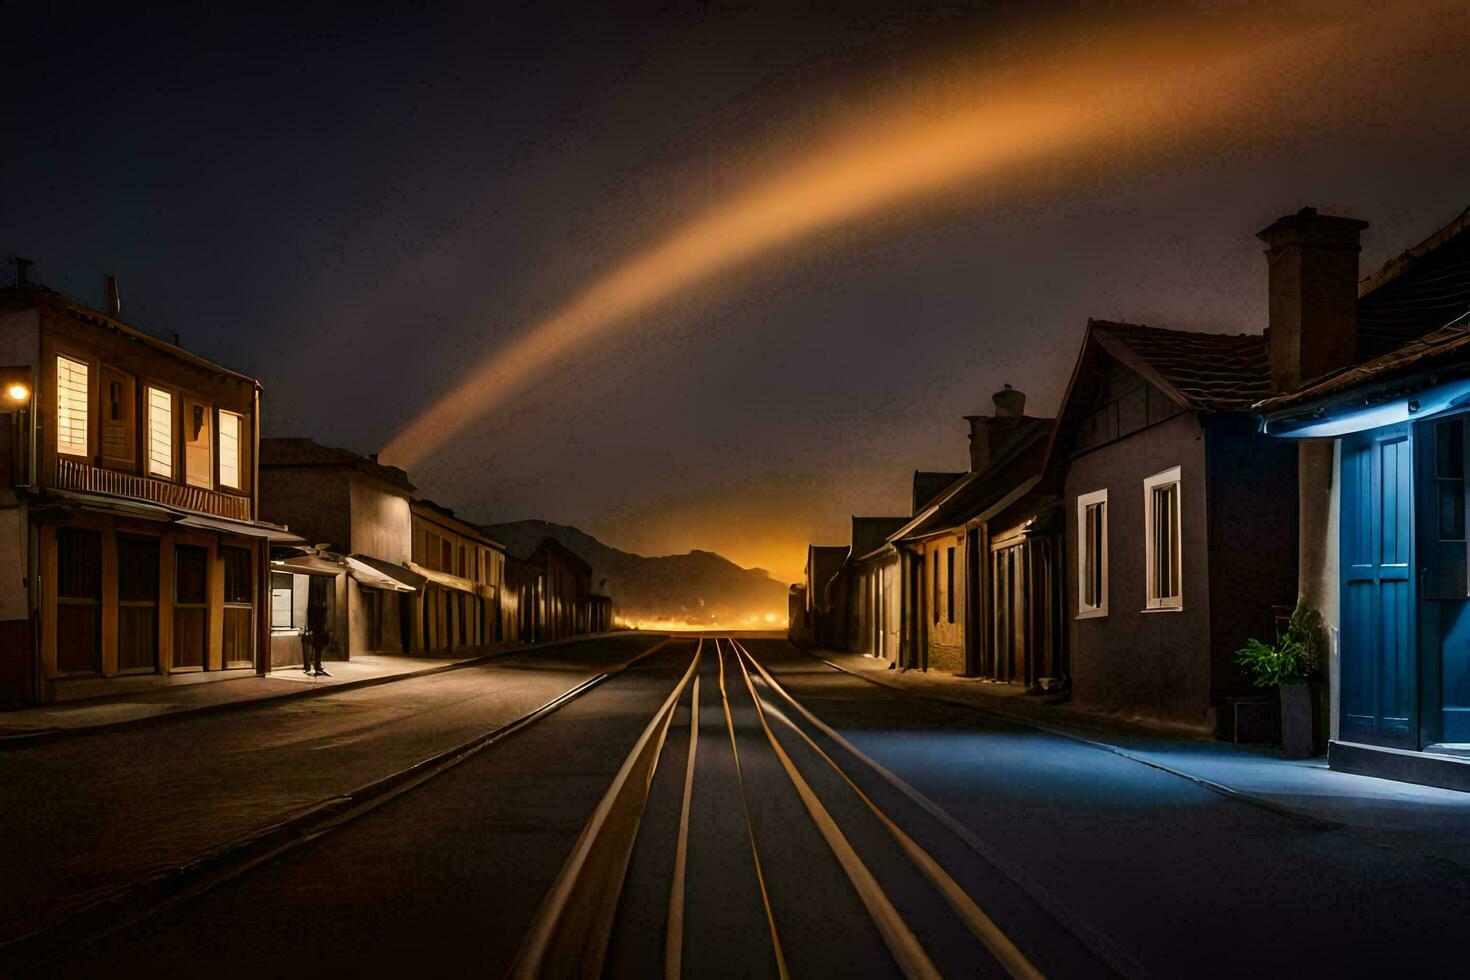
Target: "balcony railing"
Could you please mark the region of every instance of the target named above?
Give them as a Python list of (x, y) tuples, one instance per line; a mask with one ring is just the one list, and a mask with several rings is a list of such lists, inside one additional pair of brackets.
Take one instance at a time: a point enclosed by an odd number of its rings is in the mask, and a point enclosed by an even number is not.
[(250, 497), (179, 484), (98, 467), (87, 463), (59, 456), (57, 462), (55, 488), (84, 492), (134, 498), (188, 511), (244, 521), (250, 520)]

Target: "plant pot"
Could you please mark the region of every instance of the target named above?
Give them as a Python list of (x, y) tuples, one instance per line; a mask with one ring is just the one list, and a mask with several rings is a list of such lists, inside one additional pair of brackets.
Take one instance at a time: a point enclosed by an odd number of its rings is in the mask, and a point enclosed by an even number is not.
[(1310, 758), (1314, 753), (1314, 733), (1312, 701), (1310, 688), (1307, 684), (1280, 685), (1280, 713), (1281, 743), (1284, 757), (1291, 759)]

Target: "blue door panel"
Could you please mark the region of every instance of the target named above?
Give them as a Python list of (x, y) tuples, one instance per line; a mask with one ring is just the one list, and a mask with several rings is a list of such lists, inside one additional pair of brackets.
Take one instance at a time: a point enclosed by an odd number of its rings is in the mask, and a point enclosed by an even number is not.
[(1340, 680), (1340, 727), (1343, 738), (1413, 748), (1417, 721), (1417, 695), (1413, 567), (1413, 508), (1412, 455), (1407, 426), (1396, 426), (1344, 438), (1342, 448), (1341, 532), (1343, 629)]

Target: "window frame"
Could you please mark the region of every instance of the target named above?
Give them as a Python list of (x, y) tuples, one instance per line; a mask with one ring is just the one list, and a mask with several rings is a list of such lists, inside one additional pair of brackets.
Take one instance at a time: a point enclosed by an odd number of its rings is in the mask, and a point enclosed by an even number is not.
[[(291, 573), (272, 570), (270, 574), (271, 628), (272, 632), (293, 632), (297, 630), (294, 612), (295, 603), (294, 592), (295, 576)], [(283, 625), (277, 622), (276, 614), (277, 610), (276, 599), (278, 594), (284, 592), (288, 599), (285, 610), (287, 622)], [(282, 588), (277, 585), (278, 577), (286, 580), (286, 586)]]
[[(185, 394), (180, 399), (183, 410), (179, 416), (180, 439), (183, 461), (183, 484), (207, 490), (215, 489), (215, 430), (214, 407), (207, 399)], [(191, 438), (194, 412), (201, 412), (203, 417), (199, 430), (199, 440)], [(199, 449), (203, 450), (202, 470), (195, 471), (191, 458)]]
[[(1145, 612), (1177, 612), (1183, 609), (1183, 551), (1182, 546), (1183, 500), (1181, 467), (1177, 465), (1143, 479), (1145, 547)], [(1175, 503), (1172, 542), (1173, 557), (1177, 570), (1177, 587), (1174, 594), (1169, 596), (1155, 596), (1156, 513), (1154, 503), (1155, 491), (1170, 486), (1175, 487)]]
[[(92, 379), (92, 365), (90, 361), (75, 355), (58, 351), (54, 353), (55, 360), (54, 382), (56, 429), (55, 445), (58, 454), (88, 460), (92, 459), (90, 432), (92, 419), (91, 406), (94, 390)], [(63, 405), (62, 386), (62, 372), (63, 362), (67, 362), (73, 374), (79, 366), (84, 380), (81, 404), (81, 442), (79, 451), (74, 442), (63, 443), (61, 438)], [(68, 431), (76, 431), (76, 425), (66, 426)]]
[[(1105, 618), (1109, 613), (1109, 508), (1107, 487), (1076, 496), (1077, 520), (1077, 604), (1076, 619)], [(1089, 509), (1096, 506), (1100, 507), (1101, 522), (1098, 561), (1098, 588), (1099, 603), (1095, 606), (1086, 605), (1088, 558), (1087, 513)]]
[[(219, 488), (237, 491), (244, 491), (244, 418), (243, 414), (218, 407), (215, 411), (216, 419), (216, 464)], [(234, 458), (235, 482), (226, 482), (225, 473), (226, 456), (225, 451), (224, 426), (227, 418), (233, 420), (235, 426), (234, 441)]]
[[(144, 431), (145, 475), (152, 478), (175, 482), (177, 468), (177, 458), (176, 433), (178, 418), (176, 407), (177, 395), (173, 390), (153, 384), (144, 383), (144, 404), (145, 408)], [(166, 395), (169, 401), (169, 423), (165, 430), (169, 438), (168, 455), (168, 472), (161, 472), (155, 468), (157, 464), (154, 455), (154, 416), (157, 409), (152, 398), (154, 392)]]

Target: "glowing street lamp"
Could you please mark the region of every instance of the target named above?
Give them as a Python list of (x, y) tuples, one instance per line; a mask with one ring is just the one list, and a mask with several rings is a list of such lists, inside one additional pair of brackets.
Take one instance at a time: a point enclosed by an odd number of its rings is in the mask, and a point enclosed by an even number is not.
[(29, 386), (22, 382), (18, 381), (12, 381), (5, 385), (5, 395), (8, 401), (18, 404), (24, 403), (29, 400), (31, 393)]

